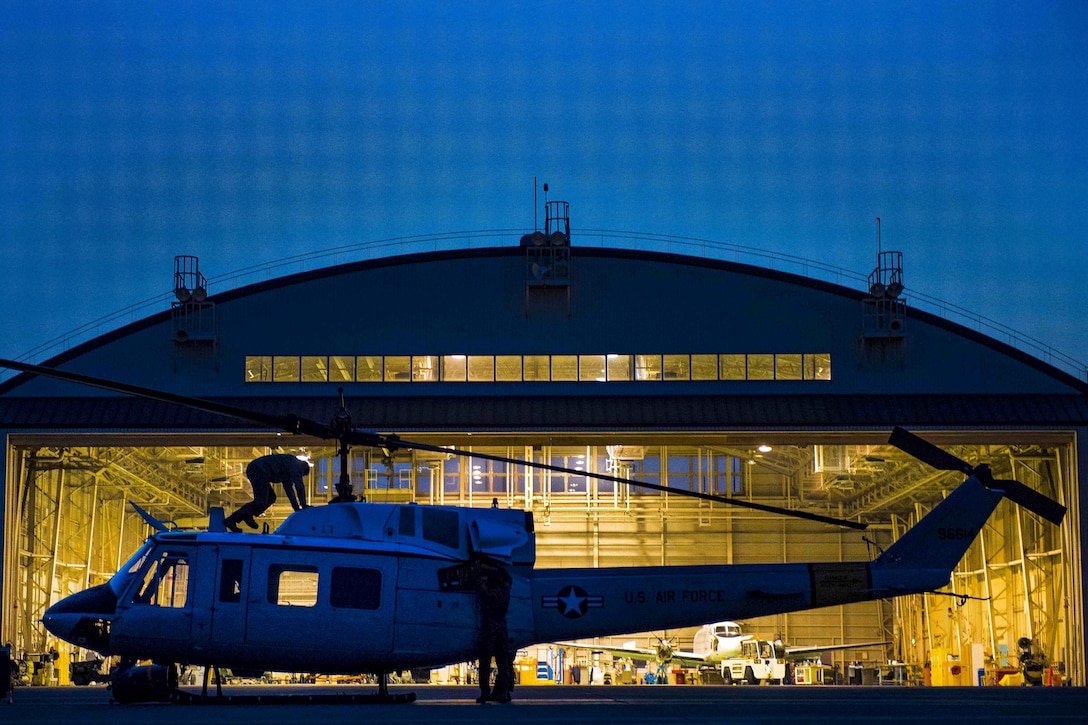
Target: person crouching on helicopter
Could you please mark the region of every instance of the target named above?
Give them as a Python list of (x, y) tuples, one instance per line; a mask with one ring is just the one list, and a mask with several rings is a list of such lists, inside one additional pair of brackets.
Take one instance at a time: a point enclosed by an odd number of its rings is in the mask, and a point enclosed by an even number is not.
[(270, 454), (253, 460), (247, 466), (246, 475), (250, 482), (253, 493), (253, 500), (245, 504), (229, 516), (224, 519), (224, 525), (228, 530), (236, 533), (240, 531), (237, 523), (242, 522), (252, 529), (258, 528), (255, 518), (260, 515), (276, 501), (276, 496), (272, 487), (272, 483), (282, 483), (289, 501), (295, 511), (308, 507), (303, 477), (309, 473), (311, 465), (308, 461), (291, 454)]
[[(478, 594), (482, 621), (478, 651), (479, 662), (478, 669), (481, 694), (477, 702), (509, 702), (514, 684), (513, 652), (508, 634), (507, 617), (512, 581), (510, 574), (500, 563), (485, 559), (475, 559), (471, 566), (473, 586)], [(495, 658), (496, 674), (494, 689), (490, 686), (491, 658)]]

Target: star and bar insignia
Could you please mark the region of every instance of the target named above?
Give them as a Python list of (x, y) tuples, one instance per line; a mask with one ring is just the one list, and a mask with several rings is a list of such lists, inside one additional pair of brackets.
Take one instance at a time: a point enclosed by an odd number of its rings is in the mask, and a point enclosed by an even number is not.
[(559, 591), (557, 595), (551, 596), (542, 596), (541, 601), (542, 608), (557, 608), (562, 615), (568, 618), (578, 618), (586, 614), (590, 608), (604, 608), (604, 597), (600, 595), (590, 595), (582, 588), (576, 585), (568, 585)]

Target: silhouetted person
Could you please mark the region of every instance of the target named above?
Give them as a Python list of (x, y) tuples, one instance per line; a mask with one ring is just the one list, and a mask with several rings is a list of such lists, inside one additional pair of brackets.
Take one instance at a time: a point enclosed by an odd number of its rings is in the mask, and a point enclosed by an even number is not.
[(253, 492), (253, 500), (246, 504), (224, 519), (224, 525), (230, 531), (239, 532), (238, 523), (243, 522), (252, 529), (258, 528), (254, 517), (259, 516), (276, 501), (276, 495), (272, 487), (272, 483), (282, 483), (289, 501), (295, 511), (307, 507), (305, 487), (303, 477), (309, 473), (311, 464), (291, 454), (271, 454), (254, 459), (247, 466), (246, 475), (250, 482)]
[[(479, 596), (482, 624), (478, 647), (480, 696), (476, 701), (482, 703), (489, 701), (509, 702), (514, 684), (513, 652), (507, 630), (507, 613), (509, 605), (512, 580), (510, 574), (503, 565), (488, 560), (478, 559), (472, 564), (473, 585)], [(491, 657), (495, 658), (496, 676), (494, 688), (490, 687)]]
[(0, 698), (6, 698), (9, 704), (13, 703), (14, 684), (16, 669), (16, 664), (13, 658), (13, 649), (9, 643), (0, 649)]

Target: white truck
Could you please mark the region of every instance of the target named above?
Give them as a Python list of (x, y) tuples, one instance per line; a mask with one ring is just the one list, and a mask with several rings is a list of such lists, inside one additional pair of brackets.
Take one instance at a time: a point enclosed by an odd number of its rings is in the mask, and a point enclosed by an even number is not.
[(721, 660), (721, 674), (725, 684), (758, 684), (765, 683), (783, 684), (787, 676), (786, 651), (782, 643), (763, 640), (748, 640), (741, 643), (741, 652), (739, 656)]

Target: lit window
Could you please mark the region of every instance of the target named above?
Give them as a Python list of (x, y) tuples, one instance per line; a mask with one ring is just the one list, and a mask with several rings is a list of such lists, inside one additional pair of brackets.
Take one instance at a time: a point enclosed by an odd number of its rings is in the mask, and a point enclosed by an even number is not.
[(635, 380), (660, 380), (662, 376), (662, 360), (661, 355), (635, 355)]
[(632, 355), (625, 355), (611, 354), (607, 356), (607, 377), (609, 381), (630, 381), (632, 378)]
[(356, 359), (356, 380), (359, 382), (382, 382), (382, 375), (383, 365), (381, 356), (358, 356)]
[(722, 380), (742, 380), (746, 379), (746, 362), (745, 355), (741, 354), (723, 354), (719, 356), (719, 378)]
[(330, 356), (329, 361), (329, 380), (332, 382), (352, 382), (355, 378), (355, 360), (354, 356)]
[(272, 356), (246, 356), (246, 382), (268, 382), (272, 381)]
[(470, 382), (490, 382), (494, 381), (494, 356), (489, 356), (471, 355), (468, 359), (468, 378)]
[(322, 356), (302, 356), (301, 361), (301, 382), (328, 382), (328, 362), (326, 357)]
[(575, 355), (556, 355), (552, 357), (552, 381), (578, 381), (578, 357)]
[(189, 583), (188, 572), (188, 555), (181, 553), (163, 552), (159, 559), (153, 560), (144, 573), (142, 579), (133, 599), (133, 603), (169, 608), (185, 608), (187, 601), (187, 591)]
[(691, 357), (691, 380), (717, 380), (718, 375), (717, 366), (718, 361), (717, 355), (711, 354), (693, 354)]
[(409, 382), (411, 379), (411, 358), (408, 356), (386, 356), (384, 367), (384, 380), (387, 382)]
[(412, 356), (412, 380), (420, 382), (428, 382), (437, 380), (437, 372), (438, 358), (435, 356)]
[(441, 380), (447, 382), (464, 382), (467, 378), (467, 357), (464, 355), (445, 355), (441, 357)]
[(775, 356), (775, 367), (776, 365), (775, 378), (778, 380), (802, 380), (802, 354), (779, 354)]
[(579, 380), (584, 382), (605, 381), (605, 355), (581, 355), (579, 358)]
[(827, 353), (809, 354), (673, 354), (653, 355), (490, 355), (312, 356), (249, 356), (245, 358), (245, 382), (433, 382), (439, 380), (446, 382), (574, 382), (667, 380), (671, 381), (810, 380), (831, 380), (831, 355)]
[(318, 578), (317, 567), (300, 565), (273, 565), (269, 567), (267, 599), (269, 603), (281, 606), (312, 607), (317, 604)]
[(495, 357), (495, 380), (505, 382), (520, 382), (522, 379), (522, 360), (521, 356), (515, 355), (500, 355)]
[(273, 359), (273, 380), (276, 382), (298, 382), (300, 374), (299, 371), (299, 358), (295, 356), (275, 356)]
[(548, 355), (526, 355), (523, 359), (523, 377), (525, 381), (546, 381), (550, 380), (550, 359)]
[(831, 363), (830, 354), (824, 353), (822, 354), (807, 354), (803, 356), (804, 362), (804, 378), (807, 380), (831, 380)]
[(690, 380), (689, 355), (684, 355), (668, 354), (663, 356), (662, 373), (663, 379), (672, 380)]
[(752, 354), (748, 356), (748, 380), (773, 380), (775, 371), (774, 366), (774, 354)]

